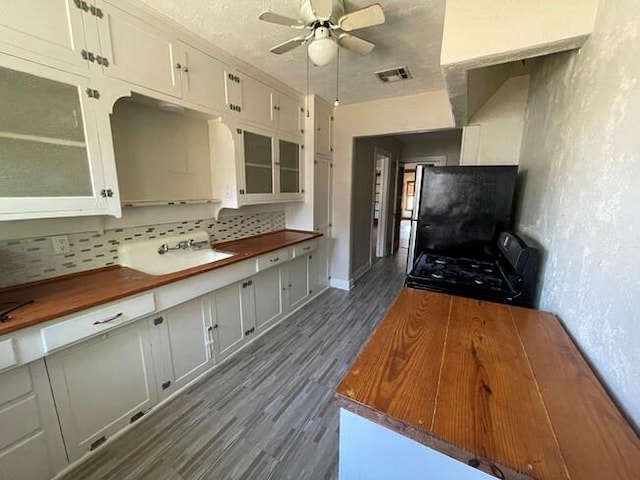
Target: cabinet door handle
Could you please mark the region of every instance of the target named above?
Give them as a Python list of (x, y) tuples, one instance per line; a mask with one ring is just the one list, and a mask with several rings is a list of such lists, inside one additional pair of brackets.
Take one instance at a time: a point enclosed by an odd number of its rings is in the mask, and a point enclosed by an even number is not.
[(176, 63), (175, 66), (176, 69), (180, 70), (182, 69), (182, 65), (180, 63)]
[(280, 258), (278, 257), (276, 257), (269, 260), (271, 261), (269, 262), (274, 263), (280, 260)]
[(121, 312), (109, 318), (104, 320), (94, 322), (93, 325), (97, 325), (104, 324), (111, 322), (123, 316), (123, 313)]
[(304, 248), (303, 246), (303, 251), (308, 251), (312, 248), (309, 246), (305, 246)]

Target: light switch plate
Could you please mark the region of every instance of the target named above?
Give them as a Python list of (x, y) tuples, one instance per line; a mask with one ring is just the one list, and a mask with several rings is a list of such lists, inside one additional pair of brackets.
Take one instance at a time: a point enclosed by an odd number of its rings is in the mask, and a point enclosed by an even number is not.
[(68, 237), (67, 235), (61, 235), (59, 236), (55, 236), (51, 237), (54, 253), (55, 255), (70, 253), (70, 247)]

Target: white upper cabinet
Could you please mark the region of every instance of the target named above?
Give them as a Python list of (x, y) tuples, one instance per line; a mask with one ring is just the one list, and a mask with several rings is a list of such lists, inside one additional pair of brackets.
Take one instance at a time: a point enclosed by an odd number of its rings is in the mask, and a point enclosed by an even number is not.
[(37, 65), (8, 56), (0, 55), (0, 123), (0, 219), (7, 220), (61, 216), (106, 214), (110, 212), (110, 204), (117, 199), (117, 186), (105, 185), (104, 168), (98, 135), (97, 121), (100, 106), (94, 89), (87, 79), (53, 69), (46, 71), (47, 78), (38, 75), (43, 69)]
[[(89, 3), (72, 0), (46, 0), (12, 1), (6, 0), (0, 6), (0, 49), (10, 53), (19, 55), (23, 53), (25, 57), (36, 61), (40, 60), (58, 66), (73, 66), (88, 71), (87, 62), (80, 54), (85, 48), (85, 30), (83, 22), (87, 14), (91, 15)], [(83, 4), (87, 10), (83, 10)]]
[(189, 102), (222, 112), (227, 109), (226, 92), (226, 83), (231, 80), (226, 77), (228, 66), (205, 53), (184, 44), (180, 44), (181, 50), (181, 60), (180, 64), (182, 75), (183, 98)]
[(268, 127), (273, 126), (272, 88), (265, 84), (248, 76), (243, 76), (242, 81), (242, 117), (245, 121), (262, 125)]
[(237, 115), (241, 114), (243, 105), (242, 90), (242, 79), (236, 71), (228, 67), (227, 68), (224, 73), (225, 87), (225, 98), (226, 104), (225, 111), (229, 112), (233, 115)]
[(315, 153), (328, 156), (331, 156), (333, 151), (333, 111), (330, 107), (320, 103), (316, 103), (315, 116)]
[(178, 97), (182, 95), (181, 79), (184, 67), (178, 57), (178, 41), (159, 29), (124, 11), (106, 2), (101, 2), (103, 17), (97, 22), (100, 40), (102, 58), (106, 60), (106, 67), (103, 60), (103, 74), (170, 95)]
[(270, 129), (294, 135), (302, 135), (303, 113), (301, 100), (275, 90), (270, 86), (249, 76), (242, 75), (242, 121), (263, 126)]
[(274, 106), (273, 110), (275, 123), (277, 130), (295, 135), (299, 135), (303, 133), (304, 117), (304, 109), (300, 100), (280, 92), (275, 92), (272, 96)]

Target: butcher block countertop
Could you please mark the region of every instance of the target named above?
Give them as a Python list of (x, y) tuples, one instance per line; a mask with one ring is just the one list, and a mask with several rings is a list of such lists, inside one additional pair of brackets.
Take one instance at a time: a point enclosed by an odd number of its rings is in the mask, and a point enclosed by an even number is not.
[(149, 275), (126, 267), (114, 266), (56, 278), (49, 280), (11, 287), (0, 290), (0, 310), (8, 307), (10, 302), (33, 300), (32, 304), (26, 305), (12, 312), (9, 320), (0, 324), (0, 335), (14, 331), (142, 292), (219, 268), (321, 236), (319, 233), (293, 230), (282, 230), (246, 238), (214, 244), (215, 249), (237, 254), (226, 259), (173, 273), (162, 275)]
[(499, 478), (602, 480), (640, 479), (640, 440), (614, 404), (555, 316), (550, 313), (465, 298), (405, 288), (337, 388), (338, 405)]

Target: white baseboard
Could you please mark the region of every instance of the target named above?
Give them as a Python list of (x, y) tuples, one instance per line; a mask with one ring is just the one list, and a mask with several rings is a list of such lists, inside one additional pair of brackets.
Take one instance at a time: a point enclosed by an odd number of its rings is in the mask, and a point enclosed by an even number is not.
[(330, 283), (331, 288), (335, 288), (348, 291), (352, 289), (354, 283), (353, 279), (349, 280), (345, 280), (333, 278), (331, 278)]

